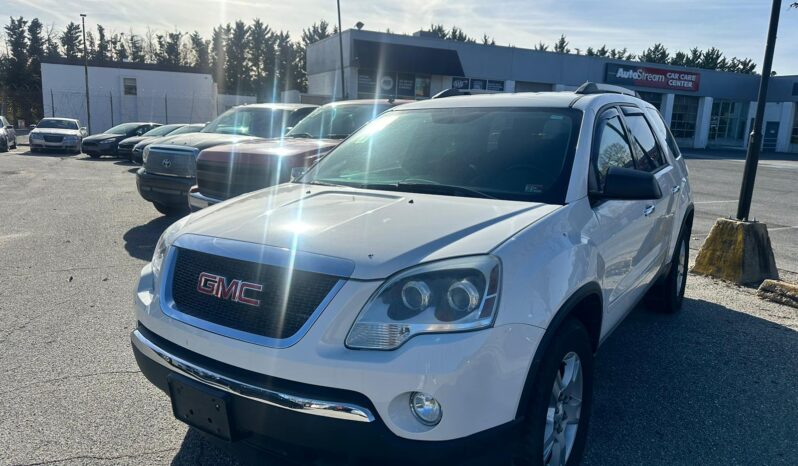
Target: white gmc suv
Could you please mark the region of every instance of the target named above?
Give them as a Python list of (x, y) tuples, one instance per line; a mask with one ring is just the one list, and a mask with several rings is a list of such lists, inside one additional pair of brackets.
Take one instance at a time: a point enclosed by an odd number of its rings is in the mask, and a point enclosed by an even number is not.
[(588, 83), (575, 92), (441, 97), (396, 107), (357, 131), (295, 181), (238, 197), (181, 219), (163, 233), (150, 264), (142, 270), (135, 300), (137, 328), (132, 334), (133, 349), (144, 376), (170, 396), (174, 415), (202, 432), (231, 441), (243, 439), (281, 451), (323, 451), (368, 460), (370, 464), (425, 462), (457, 464), (455, 457), (473, 457), (490, 449), (510, 452), (516, 464), (577, 465), (585, 447), (593, 384), (594, 352), (643, 297), (665, 312), (678, 311), (684, 295), (693, 209), (686, 165), (658, 110), (622, 89)]

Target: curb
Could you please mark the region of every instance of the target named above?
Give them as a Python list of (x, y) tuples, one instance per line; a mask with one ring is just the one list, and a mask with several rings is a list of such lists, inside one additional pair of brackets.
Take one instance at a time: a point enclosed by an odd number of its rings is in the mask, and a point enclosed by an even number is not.
[(789, 306), (798, 309), (798, 285), (793, 284), (777, 280), (772, 280), (768, 279), (761, 284), (757, 292), (758, 296), (764, 299)]

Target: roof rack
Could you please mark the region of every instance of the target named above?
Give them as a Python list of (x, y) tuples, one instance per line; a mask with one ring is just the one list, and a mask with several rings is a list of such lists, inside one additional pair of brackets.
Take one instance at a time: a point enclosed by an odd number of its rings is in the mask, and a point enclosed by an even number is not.
[(638, 92), (619, 86), (601, 83), (590, 82), (586, 82), (575, 91), (576, 94), (591, 94), (612, 93), (626, 95), (640, 98)]
[(435, 99), (448, 97), (455, 96), (470, 95), (470, 92), (464, 92), (454, 88), (449, 88), (438, 93), (432, 96), (431, 99)]

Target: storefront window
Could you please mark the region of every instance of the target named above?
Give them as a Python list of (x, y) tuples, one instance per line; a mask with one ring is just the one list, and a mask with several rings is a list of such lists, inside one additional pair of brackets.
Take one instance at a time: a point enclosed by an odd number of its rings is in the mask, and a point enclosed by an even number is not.
[(798, 144), (798, 104), (793, 104), (797, 107), (795, 110), (794, 114), (794, 118), (791, 135), (791, 144)]
[(675, 138), (680, 139), (688, 139), (694, 137), (699, 103), (699, 98), (691, 96), (677, 95), (674, 98), (674, 103), (671, 121), (671, 130)]
[(743, 135), (745, 128), (745, 117), (742, 113), (745, 106), (742, 102), (737, 102), (725, 100), (715, 100), (713, 104), (709, 132), (709, 140), (715, 142), (721, 143), (726, 142), (739, 142), (743, 140)]
[(645, 101), (649, 103), (659, 110), (661, 107), (663, 97), (663, 93), (651, 92), (639, 92), (640, 98)]

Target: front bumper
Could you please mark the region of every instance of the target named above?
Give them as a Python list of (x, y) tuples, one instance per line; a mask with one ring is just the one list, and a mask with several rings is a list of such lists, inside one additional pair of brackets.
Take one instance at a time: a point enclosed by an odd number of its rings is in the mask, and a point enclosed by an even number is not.
[(169, 375), (178, 374), (232, 395), (228, 407), (235, 439), (249, 438), (249, 443), (257, 445), (259, 438), (264, 445), (275, 441), (287, 445), (363, 458), (389, 458), (400, 464), (419, 461), (452, 460), (480, 454), (514, 437), (517, 422), (513, 421), (466, 437), (452, 440), (429, 442), (402, 438), (392, 433), (375, 413), (373, 405), (366, 397), (356, 392), (309, 385), (266, 376), (214, 361), (180, 347), (159, 337), (141, 325), (131, 335), (132, 348), (137, 362), (145, 378), (169, 395)]
[(66, 150), (77, 151), (81, 149), (81, 145), (80, 141), (72, 142), (61, 142), (53, 143), (47, 142), (43, 140), (29, 140), (29, 145), (30, 149), (43, 150), (47, 149), (56, 150)]
[(222, 201), (211, 197), (206, 196), (199, 192), (197, 186), (193, 186), (189, 191), (188, 198), (189, 206), (192, 212), (196, 212), (196, 211), (212, 206)]
[(162, 204), (174, 206), (185, 206), (187, 203), (188, 190), (194, 185), (194, 178), (189, 178), (150, 174), (142, 167), (136, 173), (137, 188), (140, 194), (145, 200)]

